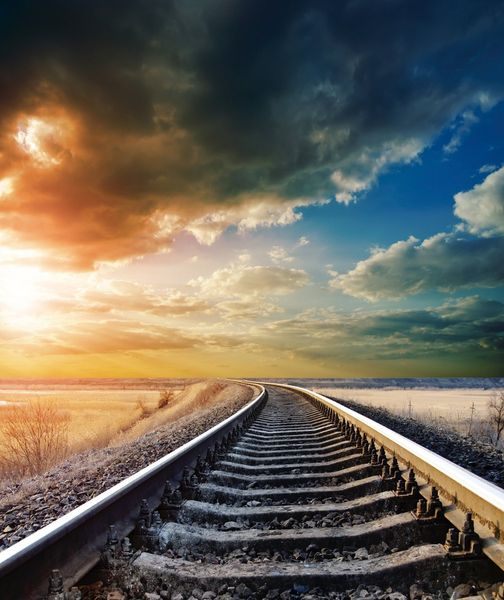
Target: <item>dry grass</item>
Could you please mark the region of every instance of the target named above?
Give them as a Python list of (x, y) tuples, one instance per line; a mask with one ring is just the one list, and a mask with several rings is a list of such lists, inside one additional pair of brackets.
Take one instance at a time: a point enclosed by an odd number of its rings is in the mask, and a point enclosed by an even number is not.
[(177, 394), (171, 403), (155, 412), (150, 416), (138, 421), (128, 430), (118, 434), (111, 442), (110, 446), (118, 446), (133, 440), (148, 432), (208, 406), (222, 402), (227, 394), (230, 400), (234, 395), (243, 393), (243, 387), (235, 384), (229, 384), (219, 381), (206, 381), (191, 385)]
[[(68, 432), (69, 444), (71, 451), (77, 451), (81, 449), (106, 446), (112, 438), (120, 432), (132, 426), (139, 418), (141, 411), (139, 405), (140, 401), (150, 410), (156, 410), (159, 395), (159, 391), (127, 391), (82, 390), (80, 391), (59, 391), (51, 393), (0, 393), (0, 401), (9, 401), (24, 404), (35, 398), (39, 400), (53, 403), (61, 410), (70, 415), (70, 420)], [(3, 412), (8, 410), (9, 405), (0, 405), (0, 420)]]
[[(59, 460), (74, 454), (88, 450), (109, 447), (118, 447), (162, 426), (173, 422), (203, 408), (242, 396), (244, 392), (244, 387), (219, 381), (203, 381), (183, 387), (174, 387), (167, 390), (60, 390), (49, 393), (21, 391), (0, 392), (0, 420), (12, 410), (12, 402), (17, 402), (19, 407), (27, 406), (30, 401), (51, 404), (67, 416), (68, 446), (65, 454), (60, 456)], [(2, 437), (2, 429), (0, 426), (0, 478), (5, 481), (14, 479), (19, 476), (19, 470), (5, 467), (2, 473), (1, 464), (12, 464), (12, 456), (5, 455), (7, 445)], [(171, 399), (166, 406), (159, 407), (161, 398), (166, 391), (170, 392)]]

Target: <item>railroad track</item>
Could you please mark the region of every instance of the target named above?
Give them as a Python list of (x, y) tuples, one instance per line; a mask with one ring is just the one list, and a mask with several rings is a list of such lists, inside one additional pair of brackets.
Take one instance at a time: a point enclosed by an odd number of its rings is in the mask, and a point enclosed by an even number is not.
[[(494, 598), (503, 598), (504, 552), (501, 527), (504, 522), (504, 491), (378, 424), (322, 396), (292, 386), (268, 385), (253, 402), (227, 421), (133, 477), (70, 514), (52, 525), (52, 533), (41, 531), (0, 554), (0, 597), (4, 600), (38, 598), (51, 568), (49, 600), (148, 598), (214, 598), (216, 593), (226, 598), (254, 597), (283, 598), (334, 594), (363, 586), (389, 588), (408, 594), (413, 583), (426, 594), (437, 594), (472, 579), (494, 585)], [(92, 584), (95, 579), (106, 582), (109, 596)], [(64, 593), (94, 566), (93, 570), (73, 589)]]

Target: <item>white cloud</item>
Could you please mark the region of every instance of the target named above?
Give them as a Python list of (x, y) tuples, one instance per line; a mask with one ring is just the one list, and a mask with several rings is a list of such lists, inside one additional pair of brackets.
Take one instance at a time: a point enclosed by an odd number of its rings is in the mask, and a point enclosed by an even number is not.
[(68, 302), (67, 310), (75, 309), (81, 312), (97, 313), (118, 312), (136, 312), (149, 313), (166, 317), (207, 311), (210, 307), (207, 302), (198, 297), (184, 294), (179, 291), (170, 290), (156, 291), (152, 287), (129, 281), (112, 280), (101, 282), (80, 292), (77, 303)]
[(45, 336), (43, 340), (34, 339), (24, 345), (27, 350), (31, 344), (32, 349), (51, 354), (105, 353), (153, 350), (179, 350), (195, 347), (199, 342), (198, 338), (176, 329), (136, 321), (120, 319), (107, 320), (90, 322), (86, 321), (75, 322), (69, 327), (59, 329), (55, 328), (50, 337)]
[(332, 173), (331, 178), (332, 182), (336, 185), (338, 191), (335, 195), (335, 198), (338, 202), (347, 204), (354, 200), (357, 194), (369, 188), (373, 180), (372, 175), (361, 175), (361, 179), (356, 175), (351, 176), (344, 174), (341, 170), (337, 170)]
[(197, 287), (205, 297), (225, 297), (231, 295), (248, 298), (253, 297), (265, 297), (289, 294), (309, 284), (309, 278), (304, 270), (274, 266), (253, 266), (246, 264), (234, 263), (229, 266), (216, 271), (208, 278), (201, 277), (190, 282), (193, 287)]
[(291, 256), (290, 256), (285, 248), (279, 246), (275, 246), (267, 253), (271, 259), (275, 264), (288, 263), (293, 261), (295, 259)]
[(485, 164), (481, 166), (478, 171), (481, 174), (485, 174), (490, 173), (494, 171), (498, 168), (496, 165), (492, 164)]
[(480, 111), (485, 112), (491, 109), (498, 101), (496, 96), (487, 92), (482, 91), (475, 93), (472, 103), (472, 107), (468, 108), (457, 115), (451, 127), (453, 132), (449, 141), (443, 147), (443, 151), (447, 154), (453, 154), (459, 149), (463, 139), (469, 132), (474, 125), (479, 122), (479, 118), (475, 111), (479, 109)]
[(237, 257), (239, 262), (243, 263), (247, 263), (251, 261), (252, 257), (251, 255), (248, 251), (244, 250)]
[(185, 226), (186, 230), (193, 234), (199, 243), (206, 245), (212, 245), (223, 232), (231, 226), (235, 226), (239, 232), (256, 229), (261, 227), (268, 228), (275, 226), (286, 226), (294, 223), (302, 219), (302, 214), (298, 209), (312, 205), (322, 205), (327, 201), (299, 199), (286, 202), (278, 198), (268, 197), (253, 198), (238, 205), (221, 210), (215, 210), (204, 216), (191, 221)]
[(232, 320), (238, 319), (253, 320), (264, 317), (283, 312), (284, 309), (277, 305), (269, 302), (259, 301), (255, 298), (251, 299), (239, 299), (221, 301), (216, 304), (216, 309), (221, 313), (224, 318)]
[(372, 301), (389, 298), (393, 299), (433, 289), (448, 291), (462, 288), (493, 287), (500, 285), (504, 282), (504, 238), (476, 238), (451, 234), (441, 233), (421, 242), (412, 236), (407, 240), (397, 242), (385, 249), (378, 249), (368, 258), (357, 263), (354, 269), (345, 274), (334, 277), (329, 283), (332, 288), (341, 290), (347, 294)]
[(394, 164), (408, 164), (417, 159), (425, 146), (424, 140), (415, 138), (401, 139), (397, 138), (383, 143), (380, 147), (362, 149), (358, 155), (350, 155), (347, 160), (343, 162), (342, 168), (335, 170), (330, 177), (337, 189), (335, 196), (336, 201), (345, 204), (355, 201), (359, 194), (369, 189), (381, 174)]
[(298, 248), (306, 246), (310, 244), (311, 243), (309, 239), (305, 236), (301, 236), (298, 240), (295, 246), (295, 248)]
[(466, 222), (468, 230), (472, 233), (484, 235), (504, 234), (504, 166), (489, 174), (482, 183), (475, 185), (471, 190), (455, 194), (455, 214), (461, 219)]
[(220, 315), (223, 319), (232, 321), (241, 320), (245, 321), (268, 317), (274, 314), (283, 312), (284, 308), (270, 301), (272, 297), (283, 296), (294, 292), (308, 285), (309, 278), (306, 272), (300, 269), (288, 268), (284, 266), (263, 266), (250, 264), (250, 254), (240, 256), (237, 260), (222, 268), (215, 271), (208, 277), (201, 276), (189, 282), (189, 286), (195, 289), (194, 297), (211, 306), (211, 313)]
[(458, 150), (462, 142), (462, 138), (470, 131), (471, 127), (479, 121), (479, 119), (474, 112), (475, 111), (469, 109), (463, 112), (458, 119), (457, 123), (453, 127), (454, 131), (448, 143), (443, 146), (443, 151), (447, 154), (453, 154)]
[(457, 193), (454, 197), (455, 203), (454, 212), (464, 223), (457, 225), (453, 233), (440, 233), (421, 242), (414, 237), (394, 243), (387, 248), (376, 248), (368, 258), (357, 263), (353, 269), (345, 274), (329, 273), (332, 277), (329, 282), (330, 287), (341, 290), (350, 295), (372, 301), (398, 298), (430, 290), (451, 291), (463, 288), (496, 287), (504, 283), (504, 237), (504, 176), (504, 166), (498, 170), (490, 173), (482, 183), (476, 185), (469, 191)]

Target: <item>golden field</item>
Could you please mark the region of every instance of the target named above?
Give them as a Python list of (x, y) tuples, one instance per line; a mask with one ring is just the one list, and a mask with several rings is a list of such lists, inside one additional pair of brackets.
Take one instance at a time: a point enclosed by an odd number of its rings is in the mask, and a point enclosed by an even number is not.
[[(168, 385), (161, 389), (75, 389), (36, 390), (8, 389), (0, 390), (0, 478), (9, 479), (40, 473), (50, 466), (75, 453), (92, 449), (119, 446), (195, 411), (243, 396), (244, 400), (252, 396), (252, 389), (216, 380), (211, 380), (181, 385)], [(22, 439), (13, 444), (12, 428), (8, 429), (8, 421), (14, 418), (15, 432), (21, 431)], [(23, 419), (30, 407), (43, 407), (38, 417)], [(64, 443), (53, 434), (55, 429), (63, 431)], [(38, 442), (43, 438), (50, 439), (49, 446), (44, 447)], [(166, 404), (160, 403), (160, 398), (167, 392), (168, 396)]]
[[(3, 413), (9, 410), (11, 403), (23, 405), (32, 401), (48, 402), (52, 403), (69, 417), (69, 424), (68, 435), (70, 447), (75, 450), (87, 447), (96, 447), (104, 445), (105, 441), (111, 439), (121, 431), (133, 425), (140, 417), (140, 404), (151, 410), (156, 409), (160, 391), (145, 390), (147, 391), (131, 390), (118, 391), (114, 390), (59, 390), (48, 393), (15, 391), (0, 391), (0, 422)], [(3, 430), (0, 426), (0, 437)]]

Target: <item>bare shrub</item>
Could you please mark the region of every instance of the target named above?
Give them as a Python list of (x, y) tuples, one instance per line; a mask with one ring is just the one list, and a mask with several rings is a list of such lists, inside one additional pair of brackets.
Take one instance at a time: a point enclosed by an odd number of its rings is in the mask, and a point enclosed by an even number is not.
[(504, 429), (504, 391), (500, 391), (494, 393), (488, 402), (488, 415), (489, 421), (493, 434), (493, 440), (496, 446), (498, 446)]
[(167, 406), (172, 403), (175, 397), (174, 391), (173, 390), (165, 389), (160, 392), (160, 394), (158, 402), (158, 409), (161, 409)]
[(152, 412), (148, 407), (145, 399), (141, 397), (137, 399), (135, 409), (140, 412), (139, 417), (139, 419), (143, 419), (149, 417)]
[(23, 405), (18, 405), (5, 408), (2, 412), (2, 420), (0, 424), (1, 441), (0, 450), (0, 459), (4, 473), (14, 477), (19, 476), (40, 474), (60, 460), (66, 455), (68, 447), (68, 431), (70, 419), (69, 414), (59, 409), (54, 402), (37, 399)]

